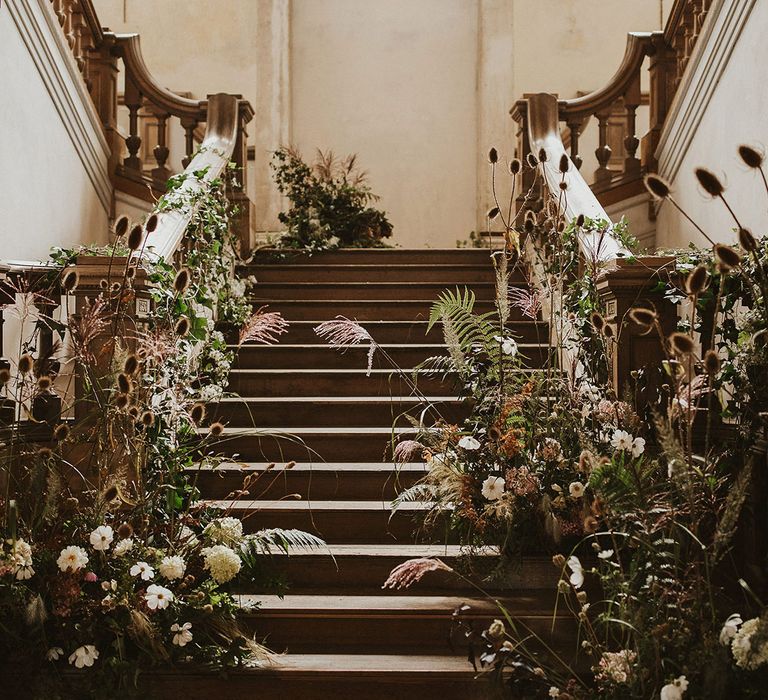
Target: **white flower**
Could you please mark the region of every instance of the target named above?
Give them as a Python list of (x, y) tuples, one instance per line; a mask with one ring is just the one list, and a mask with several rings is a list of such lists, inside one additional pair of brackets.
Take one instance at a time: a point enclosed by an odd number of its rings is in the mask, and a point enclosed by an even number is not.
[(84, 567), (89, 561), (88, 556), (84, 549), (78, 546), (71, 545), (62, 550), (57, 560), (57, 563), (61, 571), (66, 572), (68, 571), (75, 572)]
[(484, 481), (482, 485), (482, 494), (487, 500), (492, 501), (498, 500), (502, 495), (504, 491), (505, 483), (504, 479), (501, 477), (489, 476)]
[(183, 545), (187, 545), (193, 547), (197, 545), (199, 541), (193, 530), (186, 526), (182, 526), (181, 530), (179, 534), (179, 540)]
[(114, 547), (113, 552), (115, 556), (123, 556), (133, 548), (134, 544), (134, 540), (131, 538), (127, 538), (119, 541)]
[(645, 449), (645, 442), (646, 442), (644, 438), (638, 437), (633, 440), (631, 448), (632, 457), (636, 458), (643, 454)]
[(720, 643), (725, 646), (729, 646), (731, 642), (736, 635), (740, 626), (744, 623), (739, 613), (734, 613), (728, 617), (723, 626), (720, 633), (719, 638)]
[(173, 638), (173, 644), (182, 647), (192, 640), (193, 636), (191, 631), (192, 624), (188, 622), (181, 624), (175, 623), (170, 627), (171, 631), (176, 633)]
[(583, 568), (577, 556), (573, 555), (568, 558), (567, 563), (572, 572), (569, 579), (574, 588), (581, 588), (584, 582), (584, 577)]
[(90, 543), (96, 551), (106, 551), (111, 544), (114, 538), (114, 533), (112, 527), (108, 525), (104, 525), (96, 528), (90, 535)]
[(46, 656), (47, 661), (57, 661), (62, 656), (64, 652), (61, 647), (52, 647), (47, 651)]
[(239, 556), (231, 549), (224, 545), (216, 545), (214, 546), (205, 548), (201, 551), (205, 561), (204, 568), (210, 571), (212, 578), (219, 583), (226, 583), (236, 576), (241, 567), (241, 561)]
[(606, 560), (612, 557), (614, 553), (614, 549), (607, 549), (609, 550), (604, 550), (600, 551), (597, 555), (600, 559)]
[(581, 498), (584, 494), (585, 488), (583, 484), (579, 481), (574, 481), (569, 486), (569, 493), (571, 497), (576, 498)]
[(768, 662), (768, 641), (764, 642), (757, 648), (753, 650), (752, 637), (760, 628), (760, 618), (753, 618), (743, 623), (735, 635), (731, 643), (731, 650), (737, 665), (741, 668), (748, 670), (755, 670)]
[(500, 336), (494, 336), (494, 338), (501, 346), (501, 350), (503, 354), (507, 355), (511, 355), (513, 358), (518, 352), (518, 346), (515, 340), (511, 338), (504, 338)]
[(156, 584), (152, 584), (148, 586), (145, 596), (144, 595), (148, 607), (152, 610), (167, 608), (174, 598), (172, 591)]
[(17, 580), (28, 580), (34, 575), (35, 571), (32, 565), (32, 550), (30, 545), (20, 538), (14, 541), (9, 554), (10, 572), (16, 575)]
[(480, 442), (471, 436), (464, 436), (458, 441), (458, 446), (464, 449), (469, 451), (476, 450), (480, 448)]
[(240, 519), (232, 517), (225, 517), (211, 521), (206, 527), (203, 532), (208, 539), (217, 544), (223, 544), (231, 546), (238, 544), (242, 541), (243, 535), (243, 525)]
[(117, 591), (117, 581), (113, 579), (109, 581), (102, 581), (101, 585), (102, 589), (107, 592), (110, 591)]
[(94, 645), (85, 645), (77, 648), (69, 657), (69, 663), (80, 669), (84, 667), (91, 667), (99, 656), (99, 652)]
[(632, 451), (633, 437), (628, 432), (616, 429), (612, 435), (611, 444), (616, 450), (623, 451)]
[(145, 581), (153, 579), (155, 573), (152, 567), (146, 562), (140, 561), (133, 565), (130, 570), (130, 576), (140, 576)]
[(688, 686), (688, 682), (684, 674), (662, 688), (660, 694), (660, 700), (682, 700), (684, 694)]
[(163, 558), (158, 567), (161, 575), (168, 580), (178, 579), (183, 577), (186, 569), (186, 564), (183, 558), (180, 556), (174, 555), (176, 556), (167, 556)]
[(560, 694), (560, 693), (559, 689), (555, 686), (551, 686), (548, 693), (549, 697), (554, 698), (558, 698)]

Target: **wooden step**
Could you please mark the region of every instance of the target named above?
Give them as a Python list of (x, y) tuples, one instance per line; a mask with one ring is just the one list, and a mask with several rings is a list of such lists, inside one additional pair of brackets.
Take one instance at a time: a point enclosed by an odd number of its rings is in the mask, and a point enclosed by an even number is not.
[(227, 510), (228, 514), (242, 519), (245, 531), (252, 532), (269, 527), (302, 529), (317, 535), (330, 544), (359, 543), (375, 544), (413, 541), (413, 533), (417, 529), (413, 516), (427, 508), (429, 504), (419, 503), (406, 503), (393, 514), (390, 501), (334, 500), (308, 500), (286, 499), (276, 500), (205, 501), (211, 507)]
[(376, 427), (398, 425), (405, 427), (410, 425), (409, 416), (418, 420), (427, 405), (431, 407), (424, 415), (424, 420), (430, 424), (441, 418), (451, 423), (460, 423), (468, 416), (470, 405), (449, 396), (427, 397), (429, 404), (407, 397), (392, 397), (370, 396), (282, 397), (258, 398), (250, 397), (226, 398), (208, 407), (209, 419), (221, 421), (232, 427), (246, 427), (253, 426), (261, 428), (278, 427), (289, 429), (293, 426), (322, 427), (336, 427), (348, 425), (353, 418), (356, 427)]
[[(307, 264), (302, 262), (247, 265), (238, 269), (238, 273), (241, 277), (254, 276), (259, 284), (281, 282), (398, 282), (402, 283), (419, 282), (439, 283), (445, 287), (451, 287), (493, 282), (494, 272), (489, 259), (480, 264), (423, 264), (404, 263), (378, 264)], [(516, 284), (523, 284), (527, 281), (520, 270), (514, 270), (509, 279)]]
[[(368, 361), (368, 345), (360, 345), (347, 348), (343, 351), (326, 345), (281, 343), (274, 345), (260, 345), (228, 346), (235, 354), (234, 368), (247, 369), (295, 368), (299, 369), (351, 369), (366, 368)], [(391, 368), (391, 363), (383, 358), (383, 350), (396, 365), (404, 369), (412, 369), (430, 357), (445, 356), (448, 352), (443, 344), (423, 344), (409, 343), (381, 345), (381, 349), (374, 356), (373, 366), (383, 368)], [(545, 363), (548, 347), (540, 345), (519, 344), (519, 353), (525, 365), (533, 367), (540, 367)]]
[[(282, 599), (277, 596), (242, 596), (243, 604), (259, 601), (261, 607), (248, 616), (257, 638), (264, 636), (268, 646), (274, 650), (292, 653), (353, 653), (374, 654), (401, 653), (406, 650), (420, 654), (454, 654), (466, 657), (467, 646), (458, 630), (451, 639), (453, 612), (461, 606), (469, 606), (461, 617), (480, 631), (502, 614), (495, 600), (476, 597), (403, 595), (399, 596), (373, 595), (336, 595), (325, 593), (317, 595), (287, 595)], [(512, 597), (502, 602), (513, 617), (547, 642), (562, 648), (563, 633), (576, 631), (572, 617), (554, 617), (552, 613), (556, 592), (519, 591)]]
[(264, 248), (255, 252), (251, 260), (251, 264), (268, 264), (273, 263), (286, 264), (322, 265), (335, 264), (355, 265), (428, 264), (490, 264), (490, 251), (486, 249), (439, 249), (435, 248), (425, 249), (384, 248), (378, 249), (356, 249), (350, 248), (319, 252), (308, 255), (302, 252)]
[(242, 464), (227, 462), (214, 469), (204, 467), (187, 469), (187, 474), (208, 499), (222, 499), (241, 487), (244, 479), (248, 476), (252, 479), (249, 492), (251, 498), (262, 499), (278, 499), (291, 494), (299, 494), (303, 499), (322, 500), (366, 500), (385, 501), (394, 499), (397, 494), (414, 483), (427, 472), (423, 463), (414, 463), (394, 465), (390, 463), (342, 463), (308, 462), (295, 464), (289, 469), (284, 469), (284, 464), (273, 466), (263, 463), (246, 463)]
[[(261, 283), (256, 285), (251, 290), (252, 298), (258, 300), (263, 299), (268, 300), (277, 305), (279, 300), (325, 300), (330, 301), (363, 300), (367, 301), (396, 300), (408, 301), (415, 299), (435, 300), (446, 288), (446, 284), (430, 282), (339, 282), (335, 281), (325, 282), (302, 282), (289, 281)], [(492, 301), (495, 297), (495, 285), (491, 282), (473, 284), (471, 288), (478, 301)], [(449, 284), (449, 288), (455, 290), (458, 286)], [(465, 288), (458, 288), (463, 292)]]
[[(274, 299), (264, 296), (250, 298), (252, 306), (256, 308), (266, 305), (273, 311), (279, 311), (289, 321), (305, 320), (324, 321), (341, 316), (362, 322), (381, 320), (428, 320), (434, 299), (409, 300), (346, 300), (332, 299), (294, 300)], [(480, 301), (475, 304), (475, 310), (479, 313), (491, 312), (494, 307), (491, 301)], [(521, 313), (516, 309), (512, 309), (511, 316), (512, 320), (522, 320)]]

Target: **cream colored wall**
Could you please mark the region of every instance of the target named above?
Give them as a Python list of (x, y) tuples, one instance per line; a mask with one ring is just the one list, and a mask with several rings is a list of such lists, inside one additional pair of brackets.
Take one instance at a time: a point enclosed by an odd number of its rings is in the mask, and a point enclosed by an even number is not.
[(89, 176), (36, 65), (10, 13), (7, 2), (0, 5), (0, 65), (2, 69), (2, 98), (0, 102), (0, 239), (0, 259), (46, 259), (52, 245), (69, 246), (91, 241), (103, 242), (107, 234), (108, 215)]
[[(764, 235), (768, 229), (768, 202), (759, 174), (747, 168), (737, 156), (738, 144), (747, 143), (764, 150), (768, 144), (768, 93), (764, 86), (765, 68), (768, 63), (768, 45), (765, 41), (765, 28), (768, 24), (768, 4), (762, 0), (725, 0), (723, 12), (718, 22), (743, 20), (743, 29), (726, 41), (733, 48), (723, 67), (718, 68), (711, 45), (717, 43), (717, 36), (701, 48), (701, 68), (707, 68), (707, 85), (714, 88), (707, 106), (685, 104), (679, 116), (694, 119), (695, 127), (681, 131), (675, 122), (669, 124), (671, 132), (666, 134), (659, 154), (661, 173), (671, 179), (676, 200), (709, 234), (714, 241), (735, 241), (734, 223), (721, 202), (711, 200), (698, 186), (692, 171), (696, 166), (704, 166), (714, 171), (727, 186), (726, 197), (744, 225), (758, 235)], [(657, 245), (665, 247), (686, 247), (691, 240), (705, 247), (706, 241), (671, 205), (665, 204), (659, 210), (657, 222)], [(690, 93), (700, 89), (704, 83), (695, 82), (684, 91)], [(687, 133), (693, 136), (689, 143), (683, 145), (677, 137)]]
[[(356, 152), (395, 227), (395, 243), (406, 246), (451, 246), (480, 226), (491, 203), (486, 153), (493, 144), (509, 159), (514, 147), (514, 126), (507, 113), (515, 99), (527, 91), (553, 91), (567, 97), (602, 86), (617, 68), (624, 51), (626, 31), (658, 29), (671, 0), (576, 0), (217, 0), (214, 18), (209, 0), (94, 0), (102, 22), (116, 31), (140, 31), (147, 65), (166, 87), (202, 94), (220, 90), (240, 92), (253, 103), (257, 114), (248, 139), (257, 146), (249, 190), (256, 200), (260, 229), (275, 229), (280, 203), (269, 180), (268, 153), (282, 143), (295, 143), (309, 156), (317, 146), (343, 153)], [(584, 150), (593, 149), (587, 136)]]

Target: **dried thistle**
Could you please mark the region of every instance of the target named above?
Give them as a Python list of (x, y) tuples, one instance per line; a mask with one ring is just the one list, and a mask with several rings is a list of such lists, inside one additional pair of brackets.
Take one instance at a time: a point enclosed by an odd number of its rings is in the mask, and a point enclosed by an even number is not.
[(120, 373), (117, 377), (117, 386), (120, 392), (124, 394), (129, 394), (132, 389), (132, 383), (128, 375), (124, 373)]
[(190, 272), (188, 268), (181, 268), (175, 276), (173, 284), (174, 291), (178, 294), (183, 294), (189, 288), (190, 282)]
[(754, 235), (748, 229), (741, 227), (738, 233), (740, 246), (747, 252), (754, 253), (758, 247), (757, 241)]
[(152, 213), (147, 220), (144, 227), (148, 233), (152, 233), (157, 227), (158, 221), (158, 217), (156, 213)]
[(405, 589), (421, 580), (427, 572), (440, 571), (452, 572), (454, 570), (441, 560), (436, 558), (414, 558), (401, 563), (392, 570), (381, 589)]
[(239, 339), (239, 344), (241, 345), (247, 342), (254, 342), (264, 344), (274, 344), (278, 342), (278, 336), (287, 332), (289, 325), (288, 321), (278, 312), (265, 312), (266, 306), (262, 306), (248, 319), (240, 330)]
[(135, 375), (139, 367), (139, 362), (138, 357), (134, 354), (130, 354), (126, 359), (123, 367), (123, 371), (126, 375), (131, 376)]
[(748, 145), (744, 144), (739, 146), (738, 153), (742, 160), (748, 167), (756, 169), (761, 168), (764, 160), (764, 155), (754, 148)]
[(498, 207), (492, 207), (492, 208), (488, 210), (487, 215), (488, 220), (491, 221), (498, 217), (500, 211)]
[(116, 237), (120, 238), (125, 235), (128, 230), (129, 224), (129, 220), (127, 216), (123, 215), (116, 220), (113, 231)]
[(584, 214), (579, 214), (576, 220), (576, 225), (579, 229), (583, 227), (585, 222), (585, 218)]
[(701, 187), (713, 198), (721, 196), (724, 191), (724, 187), (718, 177), (712, 172), (704, 168), (699, 167), (694, 170), (694, 173)]
[(190, 323), (189, 319), (185, 316), (181, 316), (176, 323), (174, 327), (174, 330), (177, 335), (183, 337), (187, 335), (190, 329)]
[(685, 281), (685, 285), (688, 295), (693, 296), (697, 296), (703, 292), (707, 286), (709, 275), (705, 266), (699, 265), (689, 274)]
[(62, 280), (61, 284), (65, 291), (70, 292), (76, 288), (79, 282), (79, 274), (77, 270), (73, 268), (67, 268), (62, 275)]
[(526, 157), (526, 160), (528, 164), (531, 168), (536, 168), (538, 164), (538, 160), (536, 158), (533, 153), (528, 153)]
[(10, 381), (11, 377), (10, 370), (6, 368), (2, 368), (0, 371), (0, 387), (4, 386)]
[(149, 427), (153, 426), (155, 422), (155, 417), (154, 413), (150, 410), (145, 410), (140, 417), (140, 421), (143, 426)]
[(563, 175), (569, 171), (570, 164), (570, 160), (567, 155), (568, 154), (563, 153), (560, 158), (559, 165), (559, 170)]
[(129, 396), (125, 393), (119, 393), (115, 396), (114, 403), (115, 407), (119, 410), (123, 410), (128, 406), (129, 402)]
[(202, 402), (198, 402), (193, 405), (190, 411), (190, 418), (192, 422), (198, 425), (204, 420), (205, 416), (205, 406)]
[(604, 329), (606, 324), (605, 320), (601, 314), (597, 312), (593, 312), (590, 317), (590, 321), (595, 330), (600, 334)]
[(538, 158), (539, 162), (544, 163), (546, 162), (548, 158), (548, 154), (544, 148), (540, 148), (538, 154)]
[(726, 271), (736, 267), (741, 263), (742, 257), (735, 249), (723, 244), (716, 244), (714, 247), (714, 252), (722, 270)]
[(131, 230), (128, 236), (127, 243), (128, 248), (132, 251), (138, 250), (141, 246), (143, 239), (144, 235), (144, 231), (140, 225), (135, 225)]
[(721, 364), (718, 354), (714, 349), (709, 349), (705, 355), (703, 360), (704, 368), (708, 374), (714, 376), (719, 372)]
[(54, 428), (53, 435), (55, 440), (59, 442), (65, 441), (68, 437), (70, 433), (70, 429), (68, 425), (63, 423), (58, 425)]
[(210, 435), (215, 438), (219, 437), (223, 434), (224, 430), (224, 425), (220, 422), (215, 422), (210, 426), (209, 431)]
[(489, 151), (488, 154), (488, 160), (490, 164), (496, 164), (498, 161), (498, 153), (497, 149), (492, 147)]
[(655, 197), (659, 199), (666, 199), (670, 194), (671, 189), (669, 183), (665, 180), (657, 175), (651, 174), (647, 174), (644, 178), (644, 184), (647, 190)]
[(657, 313), (653, 310), (641, 307), (633, 307), (628, 314), (631, 320), (638, 325), (647, 328), (653, 327), (657, 320)]
[(693, 353), (695, 349), (695, 345), (694, 342), (689, 335), (679, 332), (674, 332), (669, 337), (670, 346), (673, 352), (678, 355), (689, 355)]
[(34, 361), (31, 355), (26, 353), (19, 358), (18, 363), (18, 371), (22, 374), (27, 374), (32, 371)]
[(128, 522), (124, 522), (118, 527), (117, 532), (118, 536), (122, 539), (126, 539), (132, 536), (134, 531), (133, 527)]
[(521, 171), (522, 165), (520, 159), (514, 158), (509, 164), (509, 172), (513, 175), (517, 175)]

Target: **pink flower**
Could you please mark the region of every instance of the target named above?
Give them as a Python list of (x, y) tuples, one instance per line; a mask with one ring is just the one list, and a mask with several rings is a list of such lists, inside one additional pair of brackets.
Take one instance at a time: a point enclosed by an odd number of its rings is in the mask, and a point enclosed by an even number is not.
[(94, 582), (98, 581), (98, 576), (93, 572), (90, 571), (85, 574), (84, 579), (87, 582)]

